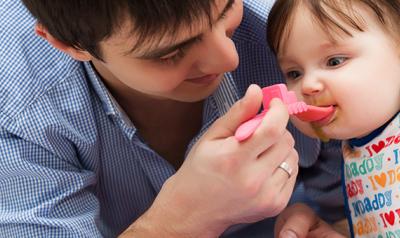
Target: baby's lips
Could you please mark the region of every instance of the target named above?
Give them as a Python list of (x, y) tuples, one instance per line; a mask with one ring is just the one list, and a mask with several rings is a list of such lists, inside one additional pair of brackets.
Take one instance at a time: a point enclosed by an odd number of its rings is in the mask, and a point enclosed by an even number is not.
[(334, 111), (334, 107), (332, 105), (327, 107), (321, 107), (309, 105), (307, 105), (307, 109), (306, 111), (295, 114), (294, 115), (298, 118), (303, 121), (310, 122), (321, 120), (325, 118), (330, 115)]

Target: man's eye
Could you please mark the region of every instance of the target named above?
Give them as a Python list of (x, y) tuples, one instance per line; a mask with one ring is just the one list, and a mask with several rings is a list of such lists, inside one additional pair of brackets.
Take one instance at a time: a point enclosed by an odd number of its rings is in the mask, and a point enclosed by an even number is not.
[(334, 67), (342, 64), (349, 58), (342, 56), (338, 57), (333, 57), (329, 59), (328, 58), (327, 66), (332, 67)]
[(183, 49), (179, 49), (175, 54), (166, 57), (160, 58), (158, 60), (158, 61), (164, 64), (176, 64), (181, 59), (185, 56), (185, 51)]
[(157, 59), (157, 61), (163, 64), (172, 65), (177, 64), (184, 58), (191, 47), (202, 42), (202, 36), (198, 36), (194, 38), (193, 39), (190, 44), (185, 45), (180, 48), (169, 54)]
[(288, 71), (286, 74), (286, 78), (292, 80), (294, 80), (300, 77), (301, 77), (301, 73), (298, 71)]

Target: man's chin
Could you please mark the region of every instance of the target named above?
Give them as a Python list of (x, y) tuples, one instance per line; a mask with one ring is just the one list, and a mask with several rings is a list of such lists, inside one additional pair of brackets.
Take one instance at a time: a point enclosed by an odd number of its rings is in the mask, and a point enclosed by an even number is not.
[(185, 94), (184, 94), (179, 97), (179, 99), (177, 96), (176, 100), (184, 102), (193, 103), (201, 101), (203, 101), (215, 93), (220, 84), (220, 82), (210, 85), (208, 86), (210, 87), (198, 89), (194, 89), (190, 90), (190, 94), (188, 90)]

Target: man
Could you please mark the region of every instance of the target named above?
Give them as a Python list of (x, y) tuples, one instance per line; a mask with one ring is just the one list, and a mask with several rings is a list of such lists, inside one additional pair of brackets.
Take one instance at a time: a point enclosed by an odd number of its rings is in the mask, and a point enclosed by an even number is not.
[[(1, 106), (0, 169), (2, 189), (1, 214), (2, 234), (22, 236), (111, 237), (120, 235), (125, 237), (215, 237), (224, 234), (232, 237), (265, 235), (272, 231), (271, 220), (249, 226), (230, 227), (235, 224), (255, 222), (278, 214), (287, 203), (296, 181), (297, 169), (297, 154), (293, 147), (293, 138), (285, 128), (288, 118), (285, 107), (278, 101), (273, 102), (264, 123), (249, 140), (239, 144), (232, 136), (238, 125), (256, 114), (261, 104), (260, 87), (248, 86), (252, 83), (263, 85), (280, 82), (279, 71), (265, 47), (265, 15), (271, 2), (247, 1), (244, 9), (240, 0), (201, 1), (197, 0), (175, 1), (144, 0), (140, 1), (22, 1), (35, 17), (31, 17), (20, 2), (6, 0), (0, 5), (1, 33)], [(335, 165), (324, 166), (324, 157), (315, 162), (320, 152), (319, 143), (296, 134), (303, 166), (322, 174), (317, 179), (335, 172)], [(301, 176), (293, 199), (305, 200), (304, 187), (318, 195), (316, 204), (335, 209), (342, 204), (321, 203), (331, 190), (334, 195), (338, 178), (316, 183), (312, 173), (307, 173), (311, 178)], [(222, 77), (223, 73), (235, 70), (239, 62), (236, 46), (241, 56), (238, 70)], [(292, 173), (278, 167), (283, 163), (290, 166)], [(235, 32), (235, 45), (231, 37), (242, 20), (243, 12), (244, 16), (240, 29)], [(247, 91), (246, 95), (239, 102), (235, 103)]]

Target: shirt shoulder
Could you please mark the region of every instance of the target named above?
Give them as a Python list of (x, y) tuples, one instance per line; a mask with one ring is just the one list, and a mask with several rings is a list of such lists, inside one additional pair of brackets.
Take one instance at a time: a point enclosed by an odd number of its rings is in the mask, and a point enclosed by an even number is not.
[(68, 56), (50, 46), (46, 41), (37, 36), (34, 32), (35, 19), (30, 14), (20, 1), (9, 1), (5, 0), (1, 2), (0, 9), (0, 77), (2, 81), (0, 85), (0, 125), (5, 126), (18, 116), (30, 106), (71, 77), (78, 77), (84, 73), (81, 64), (73, 60)]
[(248, 85), (253, 84), (257, 84), (263, 87), (284, 82), (283, 76), (281, 72), (275, 56), (268, 46), (266, 38), (267, 17), (274, 1), (269, 1), (245, 0), (243, 3), (244, 10), (242, 22), (233, 35), (233, 40), (239, 55), (240, 60), (238, 68), (229, 74), (233, 77), (236, 84), (237, 93), (239, 97), (243, 96), (247, 89)]
[(268, 15), (272, 6), (275, 1), (244, 0), (243, 5), (244, 9), (242, 22), (240, 26), (235, 33), (237, 41), (243, 41), (249, 43), (265, 45), (266, 43), (266, 31)]

